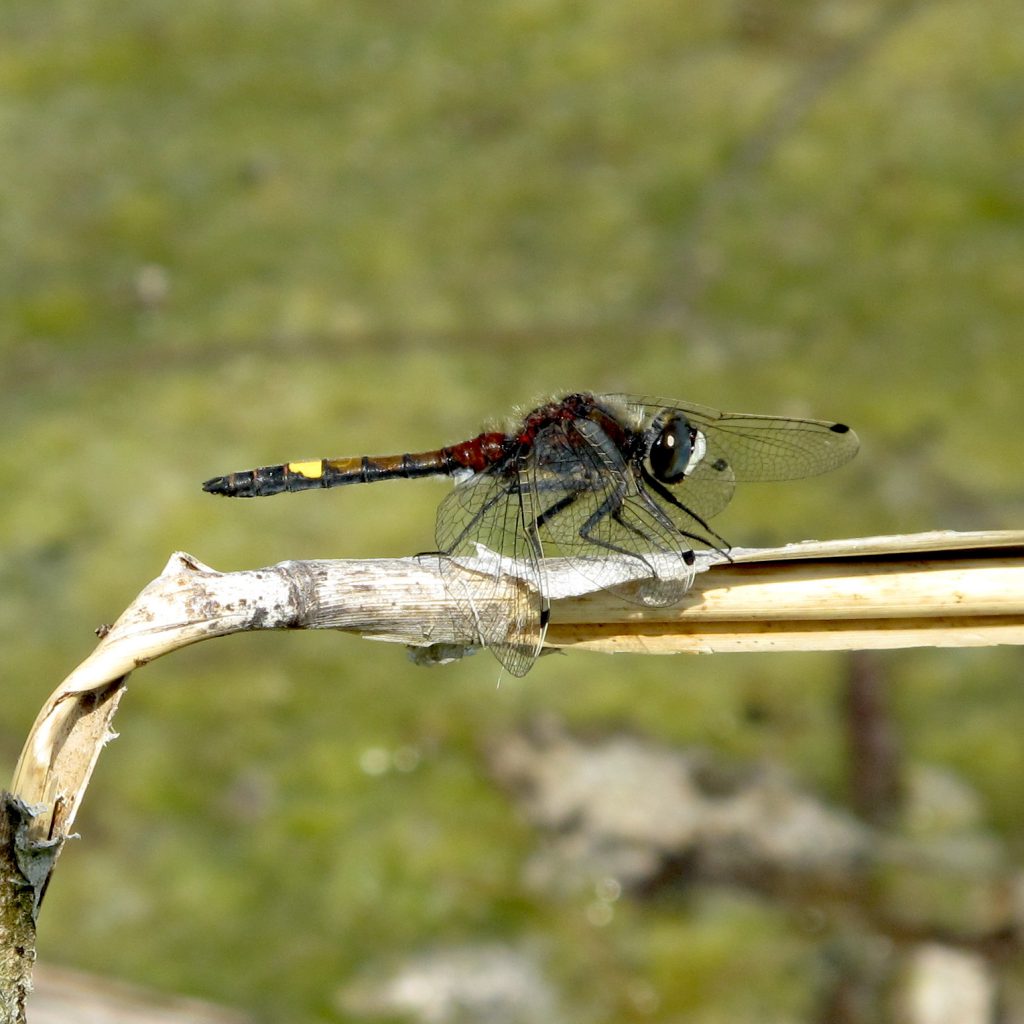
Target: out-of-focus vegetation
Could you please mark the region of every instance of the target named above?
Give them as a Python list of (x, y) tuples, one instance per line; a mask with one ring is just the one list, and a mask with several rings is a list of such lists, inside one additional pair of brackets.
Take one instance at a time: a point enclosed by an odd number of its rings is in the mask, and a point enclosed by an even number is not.
[[(1021, 330), (1024, 296), (1024, 9), (1017, 0), (672, 3), (229, 3), (7, 2), (0, 18), (0, 424), (0, 634), (7, 668), (1, 739), (10, 766), (44, 696), (90, 648), (92, 627), (115, 616), (176, 548), (228, 570), (293, 558), (395, 556), (431, 547), (433, 508), (447, 485), (428, 481), (231, 504), (200, 493), (206, 476), (290, 458), (415, 450), (461, 439), (541, 394), (576, 387), (661, 394), (742, 411), (810, 414), (852, 422), (864, 441), (858, 461), (830, 478), (747, 491), (715, 524), (737, 544), (939, 528), (1005, 528), (1021, 525)], [(809, 785), (841, 802), (846, 768), (838, 699), (839, 657), (545, 658), (524, 682), (502, 679), (486, 656), (430, 672), (410, 665), (401, 650), (339, 635), (252, 635), (203, 645), (139, 672), (119, 713), (120, 739), (106, 751), (41, 916), (42, 957), (234, 1003), (275, 1021), (339, 1020), (336, 992), (364, 967), (441, 943), (524, 938), (549, 950), (547, 966), (581, 1021), (811, 1019), (821, 936), (775, 908), (709, 896), (682, 905), (628, 904), (598, 926), (573, 899), (555, 903), (523, 886), (522, 863), (535, 840), (485, 771), (485, 738), (543, 709), (597, 730), (621, 727), (785, 764)], [(894, 653), (884, 660), (908, 757), (951, 767), (980, 791), (993, 829), (1024, 854), (1021, 657), (1015, 652)], [(638, 980), (658, 998), (630, 1002)]]

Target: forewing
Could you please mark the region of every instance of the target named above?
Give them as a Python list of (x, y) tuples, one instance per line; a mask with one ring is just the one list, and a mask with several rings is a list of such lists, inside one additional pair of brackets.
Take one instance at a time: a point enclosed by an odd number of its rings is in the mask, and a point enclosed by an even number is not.
[(607, 396), (609, 400), (623, 403), (646, 423), (664, 409), (680, 410), (707, 438), (707, 453), (704, 460), (709, 472), (714, 467), (729, 466), (736, 481), (747, 482), (799, 479), (831, 471), (849, 461), (857, 452), (859, 445), (857, 435), (845, 425), (829, 421), (742, 414), (722, 413), (712, 409), (668, 399), (640, 398), (620, 396)]

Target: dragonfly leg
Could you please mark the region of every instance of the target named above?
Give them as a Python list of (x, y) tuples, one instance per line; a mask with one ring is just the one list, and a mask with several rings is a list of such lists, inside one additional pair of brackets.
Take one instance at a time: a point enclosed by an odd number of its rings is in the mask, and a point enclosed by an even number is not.
[[(721, 544), (712, 543), (711, 547), (727, 556), (728, 550), (731, 546), (727, 540), (718, 533), (697, 513), (681, 503), (672, 493), (650, 474), (646, 468), (641, 465), (640, 470), (644, 483), (659, 495), (663, 500), (682, 511), (700, 525), (707, 532), (707, 536), (689, 532), (672, 523), (672, 528), (682, 536), (686, 538), (706, 545), (710, 537)], [(648, 497), (648, 503), (653, 504)]]
[(539, 515), (533, 522), (534, 529), (538, 529), (551, 519), (556, 515), (571, 505), (577, 500), (581, 492), (577, 492), (568, 495), (560, 499)]
[[(640, 537), (654, 548), (660, 544), (656, 537), (647, 533), (635, 524), (627, 521), (621, 515), (624, 492), (623, 488), (616, 488), (577, 530), (579, 537), (588, 543), (623, 556), (638, 559), (654, 574), (656, 569), (643, 555), (615, 544), (610, 541), (593, 535), (593, 531), (601, 520), (609, 516), (626, 530)], [(540, 528), (579, 499), (586, 492), (578, 491), (566, 495), (554, 503), (534, 520), (535, 529)], [(668, 527), (675, 530), (676, 528), (660, 509), (652, 503), (651, 512)]]
[(621, 513), (623, 494), (621, 490), (616, 490), (597, 508), (579, 528), (578, 533), (581, 538), (589, 543), (624, 556), (639, 560), (656, 576), (656, 569), (643, 555), (615, 544), (608, 540), (594, 536), (592, 532), (601, 521), (608, 516), (629, 532), (633, 533), (654, 547), (658, 547), (658, 541), (635, 525), (624, 520)]

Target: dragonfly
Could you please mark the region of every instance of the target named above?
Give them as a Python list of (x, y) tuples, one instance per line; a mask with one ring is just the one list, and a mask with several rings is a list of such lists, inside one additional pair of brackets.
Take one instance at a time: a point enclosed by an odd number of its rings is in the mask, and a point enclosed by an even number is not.
[[(474, 636), (474, 646), (486, 646), (512, 676), (525, 676), (541, 653), (551, 613), (546, 559), (562, 557), (600, 589), (621, 583), (623, 564), (644, 580), (635, 599), (645, 605), (669, 605), (678, 602), (694, 582), (696, 548), (716, 550), (728, 558), (729, 543), (708, 524), (731, 500), (737, 483), (801, 479), (833, 470), (854, 457), (860, 444), (854, 431), (842, 422), (730, 413), (668, 399), (578, 392), (543, 402), (505, 430), (488, 430), (460, 443), (423, 452), (297, 461), (214, 477), (203, 484), (205, 492), (234, 497), (257, 497), (343, 485), (425, 477), (454, 477), (455, 485), (438, 506), (435, 535), (442, 574), (460, 635)], [(466, 573), (485, 554), (485, 572)]]

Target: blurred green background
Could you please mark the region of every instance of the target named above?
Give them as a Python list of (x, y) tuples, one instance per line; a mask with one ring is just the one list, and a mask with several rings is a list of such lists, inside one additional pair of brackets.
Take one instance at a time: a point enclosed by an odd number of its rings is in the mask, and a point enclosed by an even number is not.
[[(429, 548), (442, 482), (398, 484), (248, 503), (213, 500), (198, 485), (213, 474), (295, 458), (414, 450), (462, 439), (544, 394), (578, 388), (657, 393), (737, 411), (817, 415), (851, 422), (862, 436), (861, 456), (844, 471), (807, 483), (747, 488), (715, 525), (736, 544), (933, 529), (1021, 526), (1021, 325), (1024, 303), (1024, 10), (1019, 1), (733, 0), (722, 4), (522, 2), (366, 3), (4, 2), (0, 59), (0, 488), (0, 634), (8, 678), (0, 734), (10, 767), (41, 702), (176, 548), (227, 571), (293, 558), (397, 556)], [(770, 907), (740, 915), (637, 904), (602, 928), (588, 922), (581, 903), (544, 900), (523, 887), (522, 862), (537, 841), (485, 770), (485, 739), (544, 710), (599, 731), (621, 727), (785, 764), (818, 793), (844, 801), (846, 767), (837, 694), (845, 663), (837, 656), (546, 657), (525, 681), (502, 679), (487, 656), (428, 671), (409, 664), (402, 649), (335, 634), (263, 634), (205, 643), (137, 673), (116, 723), (122, 736), (105, 751), (41, 917), (41, 957), (235, 1004), (267, 1020), (343, 1020), (336, 992), (365, 967), (440, 943), (535, 937), (554, 951), (547, 966), (581, 1022), (653, 1019), (628, 999), (635, 979), (657, 978), (660, 1020), (810, 1019), (814, 939)], [(952, 767), (982, 793), (993, 830), (1024, 855), (1021, 657), (1015, 650), (886, 655), (893, 704), (909, 757)], [(737, 962), (760, 963), (736, 985)]]

